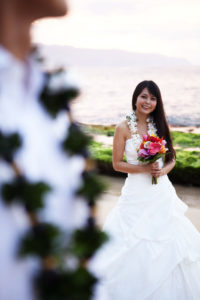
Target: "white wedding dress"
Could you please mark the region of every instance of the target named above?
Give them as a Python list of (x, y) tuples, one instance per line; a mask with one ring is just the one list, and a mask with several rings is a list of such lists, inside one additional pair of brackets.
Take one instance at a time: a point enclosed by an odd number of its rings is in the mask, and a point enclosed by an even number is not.
[[(91, 263), (90, 267), (101, 279), (95, 292), (94, 299), (109, 300), (200, 300), (200, 234), (190, 221), (184, 214), (188, 207), (178, 197), (174, 188), (167, 175), (160, 177), (157, 185), (152, 185), (152, 178), (150, 174), (146, 173), (128, 174), (120, 196), (117, 203), (108, 216), (104, 225), (103, 230), (109, 234), (110, 238), (109, 242), (103, 246)], [(134, 138), (126, 140), (125, 151), (128, 164), (138, 164), (136, 146)]]

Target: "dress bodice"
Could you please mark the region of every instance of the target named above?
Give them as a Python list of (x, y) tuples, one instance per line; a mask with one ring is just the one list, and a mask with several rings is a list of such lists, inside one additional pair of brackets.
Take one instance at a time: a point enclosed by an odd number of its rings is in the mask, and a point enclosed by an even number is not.
[(141, 162), (137, 160), (137, 149), (140, 145), (141, 141), (140, 142), (138, 138), (138, 141), (136, 141), (132, 138), (129, 139), (127, 139), (126, 142), (125, 146), (125, 150), (124, 152), (128, 163), (132, 164), (137, 165), (141, 164)]
[[(145, 164), (142, 162), (137, 160), (137, 150), (142, 142), (142, 138), (141, 137), (137, 131), (137, 120), (134, 110), (126, 115), (126, 119), (130, 130), (131, 136), (132, 137), (126, 140), (124, 152), (128, 163), (136, 165), (140, 165)], [(156, 126), (151, 117), (150, 116), (147, 120), (148, 134), (151, 135), (154, 133), (155, 134), (157, 134), (157, 131)], [(162, 159), (157, 160), (159, 161), (160, 166), (163, 166)]]

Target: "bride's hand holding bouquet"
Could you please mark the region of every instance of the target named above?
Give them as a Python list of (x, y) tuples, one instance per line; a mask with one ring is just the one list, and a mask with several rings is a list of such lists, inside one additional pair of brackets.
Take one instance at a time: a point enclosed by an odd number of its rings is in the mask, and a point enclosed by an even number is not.
[(138, 160), (144, 162), (151, 164), (150, 167), (150, 171), (152, 175), (152, 184), (157, 184), (157, 177), (161, 176), (162, 174), (162, 169), (158, 167), (160, 166), (159, 165), (157, 161), (159, 158), (163, 158), (164, 161), (165, 154), (168, 149), (166, 147), (166, 141), (162, 138), (157, 137), (153, 133), (151, 136), (148, 134), (143, 137), (143, 138), (142, 142), (138, 150)]

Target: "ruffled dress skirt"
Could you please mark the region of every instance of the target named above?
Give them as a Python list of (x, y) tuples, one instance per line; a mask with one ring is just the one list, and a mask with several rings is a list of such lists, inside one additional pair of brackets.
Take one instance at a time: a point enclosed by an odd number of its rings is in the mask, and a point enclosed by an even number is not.
[(190, 221), (184, 214), (188, 207), (178, 197), (174, 188), (167, 175), (160, 177), (157, 185), (152, 185), (150, 174), (128, 174), (120, 196), (116, 205), (108, 216), (104, 225), (103, 229), (110, 237), (109, 242), (101, 248), (91, 263), (90, 268), (100, 278), (100, 282), (96, 287), (93, 299), (96, 300), (200, 300), (200, 234)]

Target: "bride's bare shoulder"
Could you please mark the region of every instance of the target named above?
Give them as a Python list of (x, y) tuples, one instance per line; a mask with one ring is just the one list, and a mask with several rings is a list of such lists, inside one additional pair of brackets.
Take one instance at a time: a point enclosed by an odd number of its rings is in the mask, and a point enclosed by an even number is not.
[(119, 130), (123, 130), (128, 129), (128, 125), (126, 120), (124, 120), (122, 121), (116, 125), (116, 128), (119, 128)]
[(130, 134), (128, 125), (126, 120), (125, 120), (123, 121), (122, 121), (116, 125), (115, 134), (120, 135), (121, 135), (126, 139), (129, 134)]

